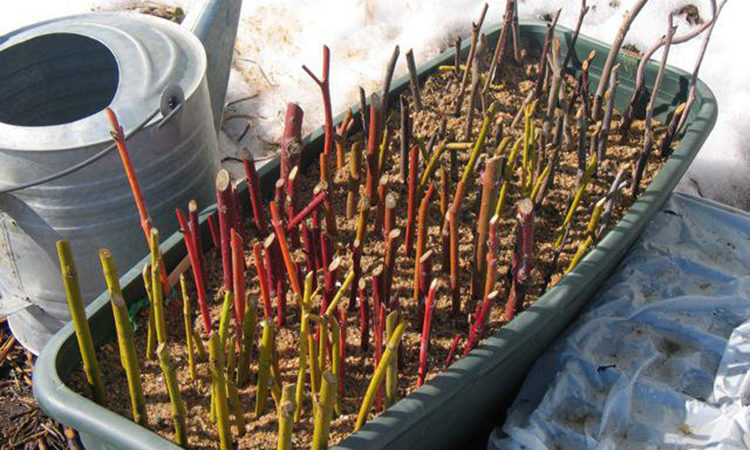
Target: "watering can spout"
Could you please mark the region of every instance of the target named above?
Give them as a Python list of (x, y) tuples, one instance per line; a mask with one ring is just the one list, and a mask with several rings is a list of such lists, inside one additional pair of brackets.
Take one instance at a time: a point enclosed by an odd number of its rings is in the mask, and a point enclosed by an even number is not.
[(237, 33), (242, 0), (197, 0), (181, 24), (198, 37), (204, 46), (207, 58), (207, 68), (206, 75), (211, 101), (214, 123), (217, 133), (220, 127), (231, 64), (236, 33)]

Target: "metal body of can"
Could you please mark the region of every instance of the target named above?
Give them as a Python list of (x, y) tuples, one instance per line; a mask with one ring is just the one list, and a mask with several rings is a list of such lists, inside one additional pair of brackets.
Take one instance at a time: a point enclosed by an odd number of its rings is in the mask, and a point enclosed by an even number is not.
[[(203, 206), (214, 203), (213, 180), (219, 166), (216, 131), (208, 80), (206, 52), (200, 40), (189, 29), (156, 17), (122, 13), (96, 13), (51, 20), (27, 27), (0, 39), (0, 188), (54, 174), (96, 154), (113, 142), (104, 109), (108, 106), (115, 111), (126, 134), (159, 108), (162, 94), (169, 86), (179, 85), (185, 96), (181, 109), (162, 124), (159, 114), (126, 142), (154, 225), (167, 237), (176, 230), (174, 207), (185, 207), (192, 198)], [(8, 314), (10, 327), (20, 342), (35, 353), (69, 318), (54, 242), (68, 238), (73, 248), (85, 301), (93, 301), (105, 287), (96, 251), (103, 246), (111, 249), (119, 266), (128, 269), (149, 250), (123, 167), (116, 150), (96, 162), (51, 182), (10, 193), (0, 193), (0, 313)]]

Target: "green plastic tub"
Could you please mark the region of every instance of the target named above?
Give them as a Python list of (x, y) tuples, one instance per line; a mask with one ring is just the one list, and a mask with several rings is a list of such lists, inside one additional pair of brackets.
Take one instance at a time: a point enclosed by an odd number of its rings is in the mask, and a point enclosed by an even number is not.
[[(688, 126), (679, 144), (660, 172), (626, 214), (569, 275), (565, 277), (510, 323), (425, 385), (400, 401), (339, 444), (337, 448), (408, 450), (465, 448), (488, 421), (502, 413), (533, 361), (573, 319), (613, 270), (655, 212), (660, 208), (690, 164), (714, 125), (717, 115), (716, 100), (707, 86), (699, 81), (696, 101), (689, 115)], [(77, 430), (87, 449), (178, 449), (173, 443), (121, 416), (98, 405), (75, 392), (63, 382), (81, 363), (73, 328), (69, 323), (49, 341), (37, 361), (33, 381), (34, 393), (41, 408), (53, 418)], [(669, 67), (662, 83), (655, 112), (659, 121), (687, 96), (689, 73)], [(108, 295), (104, 293), (87, 308), (93, 337), (97, 345), (114, 339), (115, 333)], [(570, 64), (575, 70), (593, 48), (597, 51), (591, 70), (591, 82), (597, 83), (608, 49), (606, 45), (580, 35)], [(621, 55), (621, 67), (615, 105), (620, 111), (628, 102), (633, 90), (637, 60)], [(547, 25), (542, 22), (524, 22), (520, 27), (523, 47), (538, 52), (543, 43)], [(145, 258), (121, 278), (126, 302), (142, 298), (144, 293), (140, 274)], [(179, 234), (174, 234), (162, 244), (166, 265), (170, 268), (185, 256), (185, 249)], [(302, 162), (305, 166), (316, 160), (323, 143), (322, 129), (305, 137)], [(278, 158), (260, 169), (264, 194), (268, 196), (278, 175)], [(424, 78), (440, 65), (453, 62), (453, 49), (438, 56), (420, 68), (420, 77)], [(394, 98), (408, 87), (408, 78), (397, 79), (390, 94)], [(565, 50), (572, 33), (558, 26), (557, 33)], [(499, 35), (499, 25), (486, 29), (492, 44)], [(645, 77), (649, 83), (654, 79), (657, 67), (650, 63)], [(469, 53), (466, 45), (461, 52)]]

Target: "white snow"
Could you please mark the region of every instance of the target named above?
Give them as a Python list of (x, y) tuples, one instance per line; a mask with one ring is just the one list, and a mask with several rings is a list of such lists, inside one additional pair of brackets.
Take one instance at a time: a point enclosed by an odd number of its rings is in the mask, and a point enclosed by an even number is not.
[[(453, 43), (456, 34), (469, 35), (471, 21), (476, 19), (484, 2), (472, 0), (269, 0), (248, 0), (243, 3), (242, 18), (236, 44), (236, 55), (227, 101), (252, 97), (233, 106), (227, 113), (250, 115), (249, 131), (238, 141), (248, 123), (245, 119), (232, 119), (225, 124), (222, 145), (228, 154), (247, 146), (261, 159), (279, 138), (283, 125), (283, 113), (287, 102), (298, 102), (305, 111), (304, 133), (322, 124), (323, 113), (319, 89), (300, 68), (307, 64), (316, 74), (320, 74), (323, 44), (331, 48), (331, 91), (334, 115), (358, 101), (358, 86), (363, 86), (368, 93), (380, 88), (384, 67), (397, 43), (402, 53), (395, 76), (406, 72), (403, 54), (412, 47), (418, 65)], [(747, 176), (750, 157), (750, 114), (744, 109), (750, 99), (750, 71), (742, 50), (742, 29), (750, 15), (750, 3), (746, 0), (729, 0), (715, 29), (700, 75), (717, 96), (720, 112), (715, 128), (681, 185), (682, 189), (750, 210), (750, 183)], [(129, 0), (28, 0), (5, 5), (0, 21), (0, 34), (40, 20), (97, 9), (117, 10), (138, 5), (155, 3)], [(633, 25), (625, 41), (643, 50), (665, 32), (667, 14), (689, 4), (697, 6), (703, 19), (711, 16), (708, 0), (650, 0)], [(613, 41), (623, 15), (635, 0), (588, 0), (591, 7), (581, 32), (607, 42)], [(569, 27), (575, 26), (580, 6), (578, 0), (520, 0), (520, 18), (535, 18), (563, 7), (559, 24)], [(674, 47), (669, 54), (669, 64), (691, 71), (700, 45), (699, 38)], [(494, 23), (500, 20), (505, 1), (493, 0), (485, 23)], [(163, 0), (165, 4), (181, 6), (189, 12), (191, 4), (199, 0)], [(680, 35), (691, 27), (681, 16), (675, 20)]]

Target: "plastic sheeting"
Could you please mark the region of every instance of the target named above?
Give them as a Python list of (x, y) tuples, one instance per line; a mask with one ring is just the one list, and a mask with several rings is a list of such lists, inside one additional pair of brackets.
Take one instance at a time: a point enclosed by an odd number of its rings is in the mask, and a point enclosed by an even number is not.
[(675, 194), (657, 214), (616, 271), (604, 285), (585, 312), (534, 365), (508, 413), (507, 421), (490, 435), (488, 450), (528, 449), (701, 448), (724, 449), (749, 448), (750, 439), (750, 345), (750, 215), (706, 200)]

